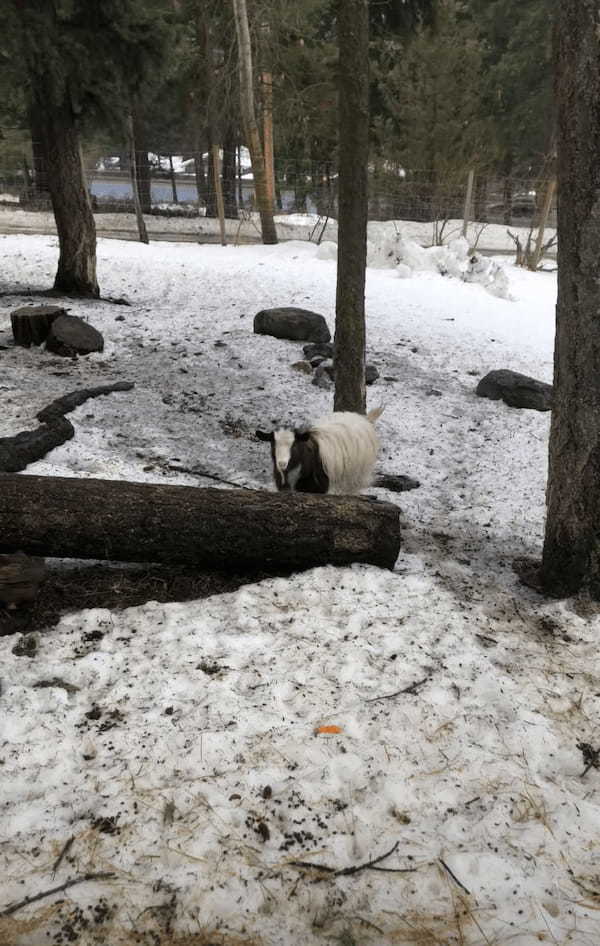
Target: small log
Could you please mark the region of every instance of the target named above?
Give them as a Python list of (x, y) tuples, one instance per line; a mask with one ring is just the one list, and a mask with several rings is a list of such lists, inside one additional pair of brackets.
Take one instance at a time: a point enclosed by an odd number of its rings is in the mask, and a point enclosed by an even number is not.
[(353, 496), (327, 496), (247, 490), (230, 490), (86, 479), (6, 474), (0, 477), (0, 551), (17, 548), (34, 555), (122, 561), (178, 563), (218, 569), (251, 569), (299, 570), (327, 564), (343, 565), (358, 561), (393, 569), (400, 547), (399, 511), (396, 506)]
[(46, 340), (55, 319), (62, 315), (66, 315), (66, 310), (58, 306), (41, 306), (27, 306), (16, 309), (11, 314), (11, 325), (15, 344), (24, 347), (29, 347), (33, 344), (40, 345)]
[(43, 425), (34, 430), (20, 432), (12, 437), (0, 438), (0, 472), (13, 473), (23, 470), (30, 464), (42, 458), (54, 448), (61, 445), (74, 436), (74, 427), (63, 415), (71, 411), (89, 399), (98, 397), (117, 391), (127, 391), (133, 388), (133, 382), (117, 382), (113, 384), (77, 390), (57, 399), (37, 414), (37, 418)]

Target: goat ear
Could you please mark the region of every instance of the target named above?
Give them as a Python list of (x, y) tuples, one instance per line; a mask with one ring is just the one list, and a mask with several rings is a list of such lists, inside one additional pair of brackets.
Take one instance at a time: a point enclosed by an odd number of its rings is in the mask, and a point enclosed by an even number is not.
[(296, 441), (305, 442), (310, 438), (310, 431), (308, 430), (301, 431), (295, 430), (294, 432)]
[(257, 438), (262, 441), (269, 442), (273, 442), (274, 438), (273, 432), (266, 432), (262, 430), (258, 429), (255, 433)]

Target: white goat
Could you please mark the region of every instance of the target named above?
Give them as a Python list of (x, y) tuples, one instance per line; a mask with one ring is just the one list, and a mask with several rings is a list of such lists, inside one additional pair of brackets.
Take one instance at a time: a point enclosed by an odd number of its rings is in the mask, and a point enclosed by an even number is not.
[(256, 435), (261, 440), (270, 442), (275, 483), (278, 490), (292, 490), (315, 493), (355, 494), (370, 485), (377, 457), (379, 442), (373, 424), (383, 411), (382, 407), (370, 411), (366, 416), (350, 412), (335, 412), (319, 419), (305, 431), (281, 429), (269, 432), (257, 430)]

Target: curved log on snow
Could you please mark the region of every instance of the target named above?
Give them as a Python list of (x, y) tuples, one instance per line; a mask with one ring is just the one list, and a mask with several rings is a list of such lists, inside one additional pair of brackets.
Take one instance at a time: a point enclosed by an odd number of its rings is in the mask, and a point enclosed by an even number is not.
[(8, 474), (0, 477), (0, 552), (17, 548), (31, 555), (120, 561), (177, 563), (227, 570), (269, 568), (294, 571), (327, 564), (344, 565), (357, 561), (393, 569), (400, 547), (399, 507), (354, 496), (322, 496), (292, 492), (273, 492), (238, 489), (234, 490), (85, 479)]
[(29, 464), (41, 459), (54, 448), (61, 445), (74, 436), (74, 426), (63, 416), (90, 398), (94, 398), (118, 391), (127, 391), (134, 387), (133, 382), (118, 382), (111, 385), (106, 385), (74, 391), (57, 399), (37, 413), (37, 418), (43, 425), (34, 430), (21, 432), (11, 437), (0, 438), (0, 472), (15, 473), (25, 469)]

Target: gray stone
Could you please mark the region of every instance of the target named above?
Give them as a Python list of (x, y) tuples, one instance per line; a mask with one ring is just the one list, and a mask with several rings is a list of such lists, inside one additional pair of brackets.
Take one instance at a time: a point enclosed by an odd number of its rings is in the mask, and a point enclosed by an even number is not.
[(486, 376), (481, 379), (476, 389), (476, 395), (494, 400), (503, 400), (508, 406), (543, 411), (549, 411), (552, 407), (552, 385), (542, 382), (528, 376), (506, 369), (490, 371)]
[(378, 370), (375, 366), (371, 364), (367, 364), (365, 371), (365, 379), (366, 385), (371, 385), (378, 379), (380, 375)]
[(308, 375), (312, 374), (312, 367), (309, 361), (299, 361), (292, 364), (291, 367), (294, 370), (300, 373), (308, 374)]
[[(321, 362), (316, 369), (315, 376), (319, 373), (319, 377), (326, 375), (333, 381), (335, 374), (333, 361), (329, 359)], [(367, 363), (365, 371), (365, 381), (367, 385), (374, 383), (379, 377), (379, 370), (373, 365)], [(317, 384), (316, 380), (314, 383)]]
[(46, 341), (46, 348), (53, 353), (64, 356), (71, 356), (77, 354), (88, 354), (95, 351), (104, 351), (104, 340), (102, 334), (78, 316), (62, 315), (55, 320), (52, 325)]
[(280, 307), (263, 310), (257, 313), (254, 319), (254, 332), (258, 334), (266, 334), (277, 338), (298, 341), (329, 342), (332, 337), (323, 315), (296, 307)]
[(333, 381), (332, 376), (324, 365), (319, 365), (316, 369), (312, 380), (312, 384), (322, 389), (329, 390), (333, 387)]
[(312, 362), (313, 359), (318, 358), (322, 361), (324, 360), (333, 358), (333, 345), (330, 341), (325, 343), (315, 344), (310, 344), (303, 346), (303, 352), (305, 359)]

